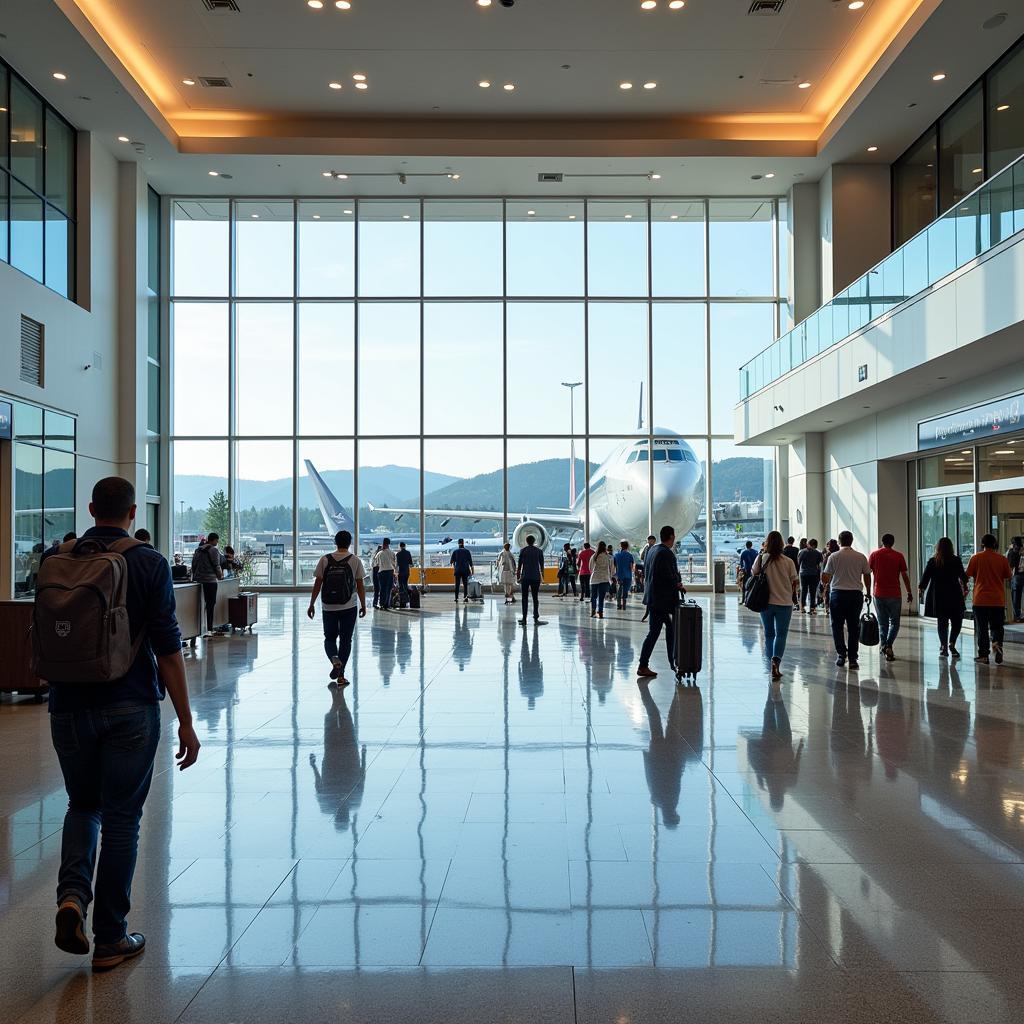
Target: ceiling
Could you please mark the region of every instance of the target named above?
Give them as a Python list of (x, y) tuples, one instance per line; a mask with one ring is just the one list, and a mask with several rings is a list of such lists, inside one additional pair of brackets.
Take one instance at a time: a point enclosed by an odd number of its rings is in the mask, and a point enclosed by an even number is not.
[[(0, 52), (78, 126), (96, 132), (121, 159), (138, 159), (161, 191), (198, 194), (421, 195), (670, 195), (781, 194), (796, 180), (817, 180), (831, 162), (891, 162), (964, 88), (1024, 32), (1024, 5), (1006, 0), (867, 0), (862, 10), (849, 11), (848, 0), (786, 0), (780, 15), (749, 16), (750, 0), (688, 0), (682, 10), (641, 11), (638, 0), (516, 0), (514, 8), (479, 8), (473, 0), (352, 0), (352, 10), (310, 9), (304, 0), (237, 0), (240, 12), (209, 13), (201, 0), (6, 0), (0, 10)], [(422, 178), (402, 188), (395, 177), (324, 179), (327, 168), (357, 173), (460, 173), (461, 179)], [(226, 76), (231, 88), (184, 86), (182, 78)], [(549, 171), (596, 176), (540, 186), (536, 175)], [(1005, 9), (1009, 14), (995, 31), (982, 28), (985, 19)], [(352, 74), (366, 74), (369, 89), (356, 91)], [(933, 84), (930, 74), (941, 67), (948, 79)], [(210, 169), (233, 175), (231, 179), (211, 179)], [(50, 77), (59, 68), (69, 76), (59, 83)]]

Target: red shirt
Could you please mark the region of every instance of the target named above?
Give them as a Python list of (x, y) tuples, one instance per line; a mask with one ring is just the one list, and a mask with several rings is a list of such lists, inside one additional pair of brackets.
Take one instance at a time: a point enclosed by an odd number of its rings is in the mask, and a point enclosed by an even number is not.
[(595, 552), (593, 549), (584, 549), (579, 552), (578, 559), (579, 573), (582, 575), (589, 575), (591, 571), (590, 564)]
[(901, 574), (908, 572), (907, 564), (904, 555), (893, 548), (882, 547), (872, 552), (869, 558), (869, 568), (873, 576), (873, 595), (880, 598), (901, 598), (900, 582)]

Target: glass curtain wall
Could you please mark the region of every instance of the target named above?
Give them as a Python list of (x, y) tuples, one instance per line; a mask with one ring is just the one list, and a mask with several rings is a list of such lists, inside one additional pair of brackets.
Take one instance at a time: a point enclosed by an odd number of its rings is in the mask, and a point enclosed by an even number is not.
[(351, 529), (361, 554), (371, 555), (385, 535), (411, 549), (417, 567), (443, 569), (456, 538), (465, 537), (485, 578), (505, 537), (520, 545), (530, 531), (551, 551), (589, 539), (642, 546), (650, 529), (675, 524), (689, 580), (706, 581), (712, 557), (733, 560), (747, 532), (760, 539), (773, 497), (773, 453), (732, 448), (737, 366), (777, 335), (780, 316), (778, 201), (741, 199), (500, 199), (176, 200), (171, 209), (171, 432), (173, 535), (169, 548), (188, 555), (203, 534), (215, 529), (253, 557), (258, 584), (305, 584), (336, 529)]

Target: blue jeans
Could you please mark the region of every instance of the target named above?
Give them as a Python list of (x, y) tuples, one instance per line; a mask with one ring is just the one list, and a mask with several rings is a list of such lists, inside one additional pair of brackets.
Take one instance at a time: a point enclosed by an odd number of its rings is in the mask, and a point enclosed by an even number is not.
[(894, 598), (881, 598), (876, 596), (873, 600), (876, 616), (879, 622), (880, 643), (883, 648), (892, 646), (899, 632), (902, 608), (902, 599), (898, 597)]
[(353, 634), (357, 619), (358, 609), (355, 607), (340, 611), (323, 611), (324, 647), (326, 654), (332, 662), (337, 658), (343, 668), (347, 665), (351, 652)]
[(590, 588), (591, 594), (591, 602), (592, 610), (603, 613), (605, 600), (610, 587), (610, 583), (605, 582), (599, 583), (591, 584)]
[(624, 609), (627, 604), (627, 600), (632, 582), (631, 578), (620, 578), (618, 580), (618, 606)]
[[(394, 570), (379, 570), (377, 584), (379, 591), (379, 606), (384, 609), (389, 609), (391, 605), (394, 580)], [(375, 593), (375, 601), (377, 596)]]
[(125, 703), (51, 714), (51, 734), (70, 801), (64, 822), (57, 890), (57, 902), (74, 895), (86, 909), (95, 897), (93, 928), (96, 944), (113, 944), (124, 938), (138, 847), (139, 824), (152, 779), (154, 760), (160, 736), (160, 712), (158, 704)]
[(793, 611), (793, 604), (784, 605), (770, 604), (760, 615), (764, 631), (766, 651), (769, 657), (781, 660), (784, 653)]
[[(831, 589), (829, 603), (831, 625), (835, 647), (838, 655), (851, 661), (857, 661), (859, 650), (860, 616), (864, 601), (864, 595), (862, 591)], [(844, 634), (844, 625), (848, 636), (848, 642)]]

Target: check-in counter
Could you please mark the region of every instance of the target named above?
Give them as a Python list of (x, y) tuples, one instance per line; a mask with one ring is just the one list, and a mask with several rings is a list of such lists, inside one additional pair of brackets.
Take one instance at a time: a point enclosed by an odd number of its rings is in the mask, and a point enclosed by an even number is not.
[[(174, 587), (177, 617), (183, 640), (193, 641), (205, 632), (205, 613), (201, 583), (176, 583)], [(229, 621), (229, 599), (239, 596), (240, 584), (237, 577), (228, 577), (219, 581), (214, 613), (214, 627), (218, 628), (227, 625)]]
[(33, 602), (28, 600), (2, 600), (0, 604), (0, 692), (10, 692), (33, 695), (40, 699), (47, 691), (48, 685), (33, 674), (30, 666), (29, 628), (32, 620)]

